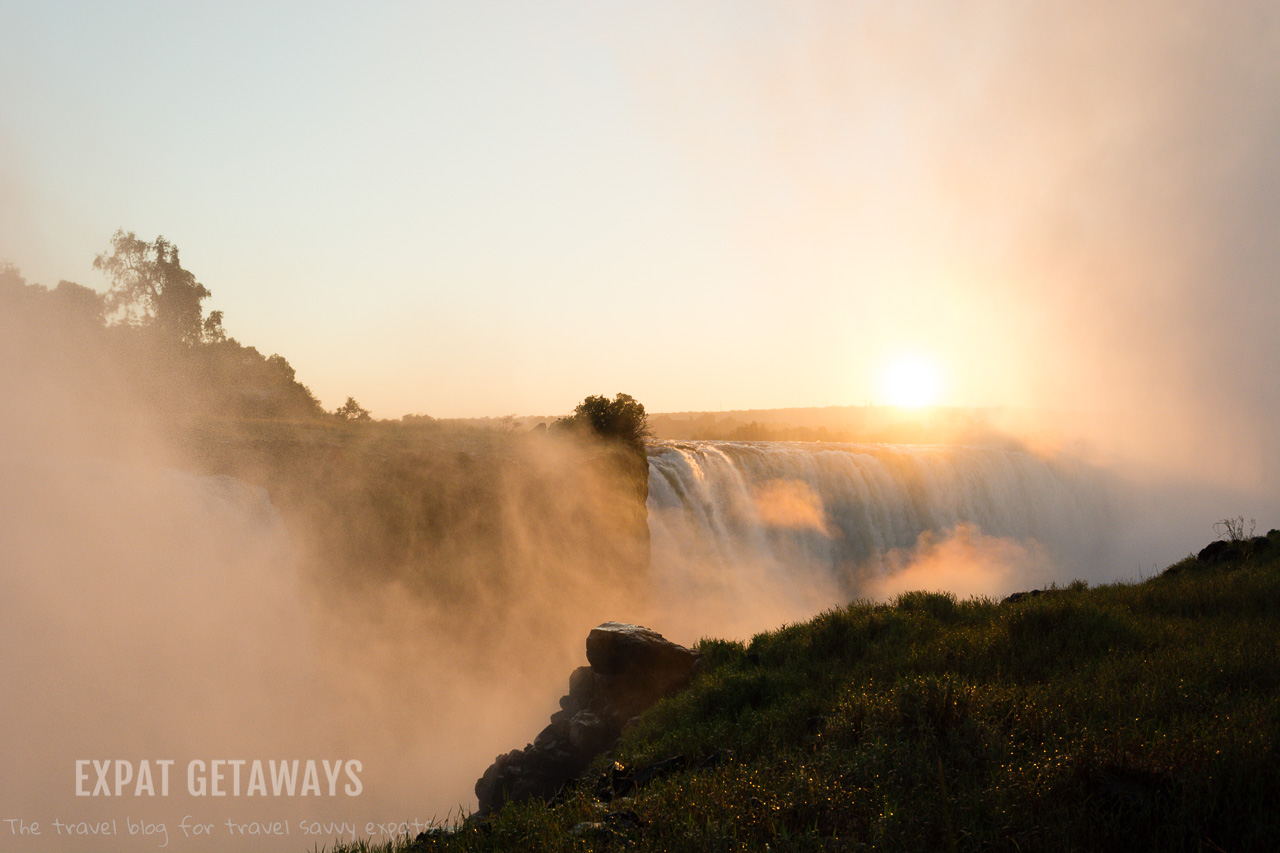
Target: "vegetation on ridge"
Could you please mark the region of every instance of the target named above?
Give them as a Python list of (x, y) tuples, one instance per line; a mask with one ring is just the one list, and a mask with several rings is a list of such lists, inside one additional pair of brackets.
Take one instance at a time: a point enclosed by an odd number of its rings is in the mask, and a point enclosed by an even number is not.
[(662, 776), (624, 798), (600, 802), (591, 776), (554, 805), (522, 804), (491, 817), (381, 847), (360, 843), (337, 850), (744, 850), (1264, 850), (1280, 846), (1280, 628), (1280, 533), (1237, 558), (1210, 566), (1191, 557), (1146, 582), (1089, 588), (1083, 582), (1008, 604), (923, 592), (906, 593), (887, 606), (861, 601), (743, 643), (703, 640), (706, 666), (689, 690), (657, 705), (624, 738), (613, 760), (634, 769), (680, 754), (686, 768)]
[(648, 418), (644, 405), (628, 394), (618, 393), (612, 401), (603, 395), (590, 395), (576, 406), (573, 415), (557, 420), (552, 426), (558, 430), (581, 430), (586, 431), (602, 439), (620, 442), (643, 454), (644, 441), (652, 435), (648, 425)]
[[(96, 457), (230, 476), (264, 488), (283, 518), (302, 574), (349, 608), (351, 594), (410, 596), (448, 641), (481, 661), (493, 645), (529, 643), (562, 625), (559, 608), (571, 608), (575, 595), (597, 604), (626, 595), (644, 578), (649, 545), (645, 511), (647, 464), (627, 438), (644, 432), (644, 405), (622, 393), (613, 401), (588, 396), (572, 415), (591, 430), (517, 429), (514, 417), (485, 422), (439, 419), (422, 414), (381, 421), (353, 397), (327, 412), (281, 354), (266, 355), (227, 336), (221, 311), (205, 311), (213, 292), (182, 264), (178, 246), (161, 236), (149, 241), (120, 229), (93, 264), (108, 282), (106, 294), (64, 280), (52, 289), (27, 282), (14, 266), (0, 261), (0, 359), (12, 369), (0, 372), (0, 391), (15, 407), (8, 437), (10, 452)], [(563, 589), (534, 606), (526, 590), (552, 584)], [(590, 431), (625, 442), (596, 442)]]

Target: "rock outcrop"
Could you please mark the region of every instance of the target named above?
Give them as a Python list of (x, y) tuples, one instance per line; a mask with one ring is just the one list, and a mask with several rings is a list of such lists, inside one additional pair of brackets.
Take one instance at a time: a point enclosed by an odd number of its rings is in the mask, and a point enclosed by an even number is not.
[(1030, 598), (1039, 596), (1045, 593), (1047, 590), (1039, 589), (1034, 589), (1030, 590), (1014, 592), (1002, 600), (1002, 604), (1012, 604)]
[(1269, 550), (1272, 544), (1269, 535), (1264, 536), (1227, 540), (1216, 540), (1201, 550), (1197, 555), (1198, 562), (1209, 565), (1245, 559), (1257, 554), (1261, 554)]
[(535, 797), (551, 801), (566, 783), (580, 776), (595, 756), (613, 747), (625, 727), (655, 702), (687, 686), (697, 668), (701, 655), (667, 640), (654, 631), (635, 625), (609, 622), (592, 629), (585, 644), (588, 666), (576, 668), (569, 678), (569, 693), (560, 699), (560, 710), (551, 715), (550, 722), (527, 747), (498, 756), (474, 786), (479, 802), (477, 816), (487, 816), (507, 802), (517, 802)]

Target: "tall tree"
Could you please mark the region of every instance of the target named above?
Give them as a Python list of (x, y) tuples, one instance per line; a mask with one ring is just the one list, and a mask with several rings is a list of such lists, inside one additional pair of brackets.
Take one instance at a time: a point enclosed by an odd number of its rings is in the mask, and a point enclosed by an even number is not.
[[(94, 268), (104, 272), (112, 282), (107, 297), (108, 308), (120, 321), (141, 325), (152, 325), (167, 339), (192, 346), (205, 340), (206, 330), (201, 303), (212, 294), (180, 262), (178, 248), (161, 236), (150, 243), (140, 239), (133, 233), (119, 229), (112, 238), (110, 253), (99, 254), (94, 261)], [(208, 331), (215, 334), (220, 328), (220, 314), (218, 320)]]

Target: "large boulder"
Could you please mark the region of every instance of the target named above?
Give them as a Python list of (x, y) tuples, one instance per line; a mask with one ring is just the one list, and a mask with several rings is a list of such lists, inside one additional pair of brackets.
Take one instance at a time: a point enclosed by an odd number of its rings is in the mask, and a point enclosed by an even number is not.
[(620, 728), (660, 699), (684, 687), (689, 681), (698, 661), (698, 655), (690, 650), (667, 640), (652, 630), (635, 625), (609, 622), (592, 629), (587, 638), (586, 653), (594, 679), (593, 694), (594, 709)]
[(535, 797), (550, 801), (569, 781), (579, 776), (596, 756), (614, 747), (625, 725), (659, 700), (685, 687), (692, 678), (701, 655), (669, 641), (650, 629), (625, 623), (607, 622), (590, 631), (586, 645), (589, 666), (576, 668), (569, 678), (569, 692), (559, 700), (560, 709), (551, 715), (550, 722), (527, 747), (499, 756), (475, 785), (479, 805), (476, 815), (484, 817), (505, 804)]
[(697, 654), (684, 647), (669, 641), (656, 632), (644, 627), (626, 623), (606, 622), (590, 631), (586, 641), (586, 655), (591, 670), (600, 675), (625, 675), (631, 673), (659, 674), (668, 673), (686, 678)]

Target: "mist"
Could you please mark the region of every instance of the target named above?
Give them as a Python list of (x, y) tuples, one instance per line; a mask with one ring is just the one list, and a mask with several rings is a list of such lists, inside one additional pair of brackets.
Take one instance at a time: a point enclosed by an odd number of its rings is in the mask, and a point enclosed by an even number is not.
[[(442, 819), (472, 807), (471, 785), (494, 755), (529, 741), (556, 704), (590, 627), (606, 620), (641, 622), (685, 644), (707, 635), (742, 638), (862, 596), (881, 601), (919, 587), (992, 597), (1053, 582), (1139, 580), (1208, 542), (1224, 516), (1280, 527), (1280, 451), (1277, 447), (1280, 208), (1280, 14), (1267, 3), (870, 3), (668, 9), (632, 31), (602, 18), (656, 134), (744, 273), (713, 271), (728, 297), (676, 311), (626, 295), (642, 346), (703, 389), (854, 398), (874, 352), (903, 342), (928, 348), (947, 366), (949, 403), (994, 408), (1025, 469), (1015, 481), (947, 475), (964, 457), (947, 455), (903, 497), (862, 528), (817, 473), (775, 468), (702, 503), (719, 511), (696, 517), (651, 478), (647, 519), (608, 451), (546, 435), (493, 440), (474, 433), (415, 456), (415, 433), (384, 428), (368, 445), (321, 427), (297, 439), (193, 409), (174, 419), (159, 403), (179, 371), (138, 366), (89, 326), (33, 313), (0, 313), (0, 473), (0, 631), (5, 679), (2, 799), (12, 816), (162, 820), (178, 850), (177, 824), (186, 814), (222, 821), (350, 821), (362, 837), (407, 819)], [(359, 760), (359, 796), (202, 800), (185, 795), (185, 763), (196, 759)], [(76, 760), (176, 760), (172, 798), (76, 797)], [(1028, 518), (969, 496), (981, 481), (1042, 499), (1046, 515)], [(735, 347), (661, 335), (681, 313), (708, 327), (745, 325)], [(31, 849), (145, 849), (156, 839), (44, 837)], [(518, 359), (480, 339), (450, 358), (500, 363)], [(643, 374), (630, 357), (627, 376), (664, 395), (663, 373)], [(278, 850), (332, 842), (292, 834)], [(595, 324), (619, 337), (617, 316)]]
[[(3, 392), (23, 404), (22, 416), (2, 426), (4, 635), (8, 683), (2, 719), (21, 736), (6, 741), (4, 797), (15, 816), (45, 825), (32, 849), (143, 849), (159, 838), (124, 836), (129, 820), (164, 827), (177, 850), (187, 817), (230, 843), (231, 825), (288, 823), (294, 831), (260, 846), (289, 850), (343, 836), (386, 836), (470, 811), (474, 781), (496, 754), (521, 745), (538, 731), (581, 657), (586, 632), (604, 620), (638, 621), (688, 645), (705, 636), (742, 638), (878, 591), (885, 575), (909, 580), (919, 531), (963, 519), (966, 505), (988, 506), (987, 533), (974, 532), (967, 544), (975, 552), (1002, 533), (1042, 535), (1086, 524), (1095, 493), (1077, 469), (999, 450), (878, 449), (874, 476), (853, 476), (835, 462), (861, 466), (868, 452), (778, 445), (798, 473), (789, 476), (768, 448), (739, 449), (736, 457), (698, 444), (685, 452), (717, 459), (733, 494), (707, 493), (705, 506), (731, 522), (717, 537), (653, 496), (672, 480), (653, 476), (663, 451), (650, 446), (647, 503), (635, 477), (636, 458), (582, 436), (552, 432), (447, 431), (433, 438), (433, 424), (227, 418), (170, 388), (186, 370), (174, 350), (137, 348), (133, 331), (104, 327), (52, 308), (54, 297), (21, 284), (2, 319), (6, 364)], [(194, 763), (294, 761), (351, 766), (359, 791), (297, 795), (193, 796), (185, 771)], [(142, 763), (174, 762), (170, 795), (137, 794), (126, 777), (121, 797), (95, 793), (96, 760), (139, 774)], [(48, 835), (53, 822), (119, 821), (119, 837)], [(1028, 515), (1000, 497), (1029, 487), (1044, 511)], [(881, 507), (861, 495), (833, 501), (865, 480), (893, 500)], [(934, 515), (908, 519), (919, 488), (936, 495)], [(734, 466), (750, 456), (772, 475), (735, 479)], [(300, 829), (318, 824), (332, 835), (297, 838)], [(974, 575), (966, 590), (994, 591)], [(871, 576), (865, 562), (887, 554)], [(94, 768), (80, 785), (81, 761)], [(1017, 566), (997, 582), (1018, 581)]]
[[(950, 398), (963, 405), (991, 404), (1046, 412), (1044, 427), (1069, 427), (1103, 460), (1138, 466), (1145, 473), (1269, 491), (1278, 460), (1268, 436), (1280, 399), (1267, 377), (1280, 356), (1271, 330), (1280, 308), (1273, 297), (1280, 170), (1273, 155), (1280, 130), (1280, 21), (1267, 3), (1242, 3), (1223, 9), (1198, 3), (811, 4), (783, 11), (753, 6), (734, 37), (718, 30), (722, 11), (691, 12), (670, 26), (681, 29), (669, 74), (643, 78), (654, 112), (665, 112), (668, 137), (697, 163), (705, 189), (743, 203), (728, 214), (744, 237), (743, 251), (837, 315), (855, 298), (862, 308), (849, 325), (859, 344), (904, 341), (926, 347), (946, 366)], [(703, 101), (721, 104), (719, 112), (698, 112)], [(758, 177), (749, 187), (734, 180), (746, 172)]]
[[(252, 838), (253, 849), (299, 850), (331, 844), (335, 837), (390, 837), (460, 817), (475, 806), (472, 785), (496, 753), (521, 745), (539, 729), (576, 665), (588, 630), (607, 618), (639, 621), (651, 612), (641, 592), (648, 537), (636, 535), (636, 503), (608, 448), (546, 434), (521, 440), (479, 431), (461, 433), (459, 449), (430, 451), (426, 442), (393, 459), (400, 433), (366, 449), (359, 433), (324, 420), (288, 425), (205, 414), (175, 416), (153, 393), (182, 370), (176, 361), (137, 359), (124, 333), (67, 317), (50, 295), (15, 282), (0, 311), (0, 393), (20, 403), (0, 427), (0, 630), (7, 686), (0, 710), (6, 730), (0, 791), (9, 818), (38, 823), (42, 834), (19, 839), (28, 849), (147, 849), (164, 846), (161, 835), (130, 835), (127, 822), (165, 827), (171, 849), (192, 849), (201, 839), (182, 835), (181, 822), (206, 825), (219, 848), (243, 846), (227, 823), (292, 826), (289, 836)], [(271, 789), (270, 762), (310, 761), (321, 768), (319, 793), (287, 795)], [(222, 799), (191, 794), (186, 770), (202, 761), (196, 778), (211, 786), (212, 761), (241, 762), (232, 790), (232, 765), (223, 765)], [(135, 793), (144, 761), (155, 775), (170, 761), (169, 793)], [(78, 762), (128, 763), (122, 788), (97, 788), (97, 766)], [(247, 794), (252, 762), (267, 765), (269, 794)], [(342, 762), (341, 785), (330, 789), (323, 762)], [(82, 834), (57, 834), (53, 821), (81, 826)], [(112, 837), (83, 828), (114, 820)], [(325, 834), (299, 835), (318, 823)]]

